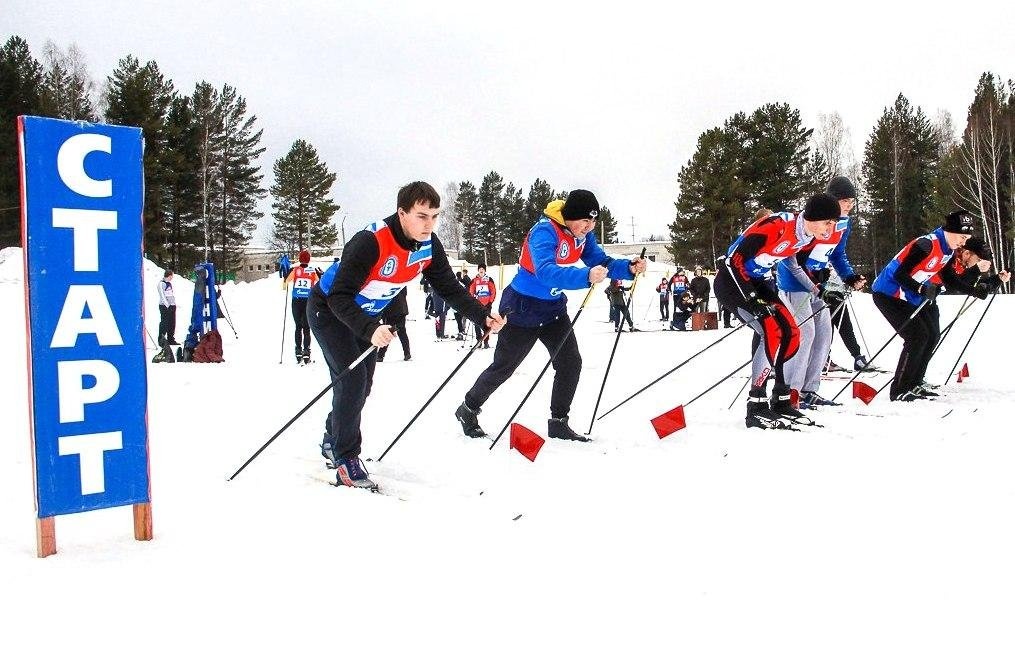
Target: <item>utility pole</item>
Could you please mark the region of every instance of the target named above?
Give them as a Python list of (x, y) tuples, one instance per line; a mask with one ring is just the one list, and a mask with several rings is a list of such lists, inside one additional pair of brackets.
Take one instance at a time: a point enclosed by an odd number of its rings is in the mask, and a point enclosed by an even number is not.
[(634, 218), (632, 215), (631, 219), (632, 243), (636, 242), (635, 241), (634, 222)]
[(341, 227), (342, 241), (343, 247), (346, 245), (345, 228), (344, 224), (348, 214), (344, 214), (341, 223)]

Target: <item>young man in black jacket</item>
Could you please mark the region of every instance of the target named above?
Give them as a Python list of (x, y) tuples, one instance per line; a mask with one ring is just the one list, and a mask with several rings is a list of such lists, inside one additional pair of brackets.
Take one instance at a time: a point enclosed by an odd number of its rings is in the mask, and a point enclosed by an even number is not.
[(311, 328), (320, 346), (334, 383), (332, 407), (326, 422), (322, 454), (337, 470), (338, 485), (376, 489), (359, 457), (362, 441), (360, 426), (362, 408), (370, 392), (376, 357), (374, 350), (339, 382), (339, 377), (371, 346), (383, 349), (395, 338), (392, 328), (381, 324), (378, 317), (395, 297), (420, 274), (453, 308), (463, 311), (471, 320), (497, 331), (503, 326), (503, 318), (478, 304), (456, 280), (445, 251), (434, 230), (440, 207), (440, 197), (431, 185), (415, 181), (398, 192), (396, 213), (358, 232), (346, 245), (341, 262), (331, 266), (313, 288), (308, 311)]

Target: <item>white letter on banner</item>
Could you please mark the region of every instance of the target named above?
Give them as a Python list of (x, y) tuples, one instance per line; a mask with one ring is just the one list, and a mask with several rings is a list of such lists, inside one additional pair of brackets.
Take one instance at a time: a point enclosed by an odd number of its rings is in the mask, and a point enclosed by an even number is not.
[(111, 155), (111, 138), (105, 135), (90, 133), (86, 133), (72, 136), (62, 144), (58, 152), (57, 165), (59, 176), (68, 188), (80, 195), (95, 198), (112, 197), (112, 179), (97, 180), (90, 177), (84, 170), (84, 161), (86, 156), (93, 152), (103, 152)]
[(52, 225), (56, 228), (73, 228), (74, 270), (78, 272), (93, 272), (98, 271), (98, 229), (117, 229), (117, 211), (54, 208), (52, 212)]
[(105, 492), (104, 471), (104, 451), (122, 450), (122, 431), (60, 437), (58, 439), (58, 450), (60, 456), (78, 454), (80, 459), (80, 468), (81, 490), (82, 495), (101, 493)]
[[(124, 345), (103, 286), (99, 285), (70, 285), (51, 343), (51, 348), (74, 347), (78, 336), (84, 333), (94, 333), (100, 346)], [(90, 319), (83, 316), (86, 305), (91, 313)]]
[[(115, 366), (107, 361), (99, 360), (79, 360), (57, 362), (58, 381), (59, 423), (83, 422), (85, 418), (84, 405), (108, 401), (118, 391), (120, 384), (120, 376)], [(84, 388), (84, 377), (87, 375), (95, 377), (95, 385), (88, 388)]]

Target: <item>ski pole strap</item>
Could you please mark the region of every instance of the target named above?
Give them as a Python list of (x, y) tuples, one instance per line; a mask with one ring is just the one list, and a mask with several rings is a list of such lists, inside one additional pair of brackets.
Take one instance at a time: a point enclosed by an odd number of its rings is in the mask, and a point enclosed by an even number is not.
[[(900, 332), (903, 329), (917, 316), (930, 301), (929, 299), (924, 299), (916, 308), (913, 312), (899, 327), (886, 342), (868, 361), (868, 365), (872, 363), (888, 346)], [(835, 401), (861, 374), (862, 370), (857, 370), (853, 376), (847, 382), (831, 399), (831, 401)]]
[(328, 392), (340, 381), (351, 372), (365, 359), (378, 348), (372, 344), (368, 349), (363, 352), (358, 358), (336, 377), (302, 409), (294, 416), (252, 455), (244, 463), (239, 469), (226, 480), (231, 481), (236, 477), (255, 459), (277, 438), (318, 401), (322, 397)]

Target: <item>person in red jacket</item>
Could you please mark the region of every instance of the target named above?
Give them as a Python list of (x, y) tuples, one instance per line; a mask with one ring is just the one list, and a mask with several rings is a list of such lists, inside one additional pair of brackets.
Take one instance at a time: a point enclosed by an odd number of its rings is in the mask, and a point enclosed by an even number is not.
[[(487, 276), (485, 264), (478, 267), (477, 276), (472, 279), (469, 285), (469, 293), (488, 309), (492, 308), (492, 304), (496, 297), (497, 291), (496, 285), (491, 277)], [(475, 325), (476, 341), (480, 340), (485, 332), (485, 327)], [(484, 350), (490, 347), (488, 336), (483, 345)]]
[(300, 265), (292, 269), (283, 284), (283, 288), (292, 282), (292, 311), (295, 328), (295, 355), (297, 364), (306, 364), (310, 362), (311, 350), (310, 351), (311, 333), (307, 313), (307, 306), (312, 288), (319, 280), (319, 272), (314, 268), (310, 267), (311, 253), (306, 250), (301, 250), (298, 256)]

